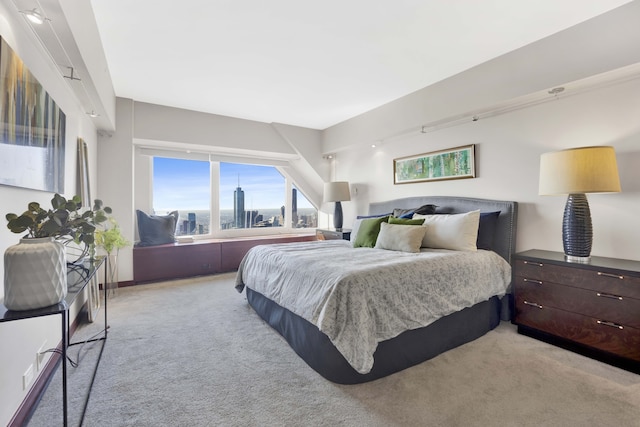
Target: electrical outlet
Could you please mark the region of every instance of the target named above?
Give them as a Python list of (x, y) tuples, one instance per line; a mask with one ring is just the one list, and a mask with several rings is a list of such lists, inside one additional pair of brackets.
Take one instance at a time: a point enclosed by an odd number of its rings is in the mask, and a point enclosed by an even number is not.
[(46, 354), (45, 352), (47, 348), (46, 347), (47, 341), (45, 340), (40, 347), (37, 352), (36, 357), (36, 367), (39, 373), (44, 367), (44, 363)]
[(34, 378), (34, 373), (33, 364), (28, 367), (27, 371), (23, 374), (23, 390), (27, 390)]

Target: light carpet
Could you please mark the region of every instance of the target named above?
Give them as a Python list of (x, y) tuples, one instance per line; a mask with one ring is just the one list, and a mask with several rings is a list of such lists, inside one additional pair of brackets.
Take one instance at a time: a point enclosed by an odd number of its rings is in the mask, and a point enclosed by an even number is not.
[[(233, 287), (234, 273), (123, 288), (109, 302), (109, 335), (90, 399), (84, 425), (89, 426), (567, 426), (640, 426), (640, 376), (518, 334), (514, 326), (506, 322), (483, 337), (416, 366), (374, 382), (357, 385), (338, 385), (325, 380), (303, 362), (280, 336), (258, 317), (247, 303), (244, 294), (238, 294)], [(80, 368), (70, 368), (71, 425), (77, 425), (81, 398), (88, 381), (98, 346), (83, 347)], [(28, 426), (61, 425), (60, 372), (59, 368)], [(80, 328), (74, 337), (91, 336), (99, 326), (94, 324)]]

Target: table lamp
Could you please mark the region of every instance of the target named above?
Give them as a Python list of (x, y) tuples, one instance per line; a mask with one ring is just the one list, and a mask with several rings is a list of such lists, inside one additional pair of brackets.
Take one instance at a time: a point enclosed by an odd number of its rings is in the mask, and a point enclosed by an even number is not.
[(620, 192), (621, 190), (614, 148), (609, 146), (593, 146), (576, 148), (546, 153), (542, 154), (540, 160), (539, 195), (555, 195), (568, 194), (563, 217), (562, 235), (565, 257), (566, 261), (586, 263), (590, 261), (593, 234), (590, 210), (586, 193)]
[(334, 222), (334, 228), (338, 231), (342, 231), (343, 220), (343, 216), (341, 204), (341, 201), (349, 201), (350, 199), (349, 183), (344, 181), (337, 181), (335, 182), (329, 182), (324, 184), (324, 202), (335, 202), (335, 207), (333, 220)]

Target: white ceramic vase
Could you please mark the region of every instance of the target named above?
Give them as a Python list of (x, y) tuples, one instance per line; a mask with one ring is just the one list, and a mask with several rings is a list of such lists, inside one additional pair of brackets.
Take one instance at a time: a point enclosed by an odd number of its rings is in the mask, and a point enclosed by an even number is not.
[(20, 243), (7, 248), (4, 255), (4, 305), (10, 310), (22, 311), (45, 307), (59, 303), (67, 296), (67, 278), (66, 259), (64, 246), (50, 237), (45, 238), (21, 238)]

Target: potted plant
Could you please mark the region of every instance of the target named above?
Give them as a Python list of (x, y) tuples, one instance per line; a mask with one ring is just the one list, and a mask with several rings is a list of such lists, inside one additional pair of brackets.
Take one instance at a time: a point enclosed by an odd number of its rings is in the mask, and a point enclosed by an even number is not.
[(117, 256), (120, 249), (130, 245), (130, 243), (122, 234), (115, 218), (109, 217), (108, 221), (103, 224), (101, 228), (96, 229), (95, 234), (95, 246), (104, 250), (107, 255), (107, 263), (108, 283), (104, 285), (110, 290), (113, 295), (118, 285), (118, 277)]
[(10, 247), (5, 251), (4, 258), (5, 275), (4, 280), (4, 305), (11, 310), (29, 310), (48, 306), (61, 302), (67, 294), (65, 245), (75, 242), (85, 248), (94, 243), (94, 235), (97, 225), (107, 220), (111, 209), (102, 205), (102, 201), (96, 200), (92, 209), (81, 213), (82, 201), (78, 195), (69, 200), (56, 193), (51, 202), (52, 209), (43, 209), (37, 201), (29, 203), (26, 211), (19, 215), (12, 213), (6, 214), (7, 226), (13, 233), (27, 233), (18, 244)]

